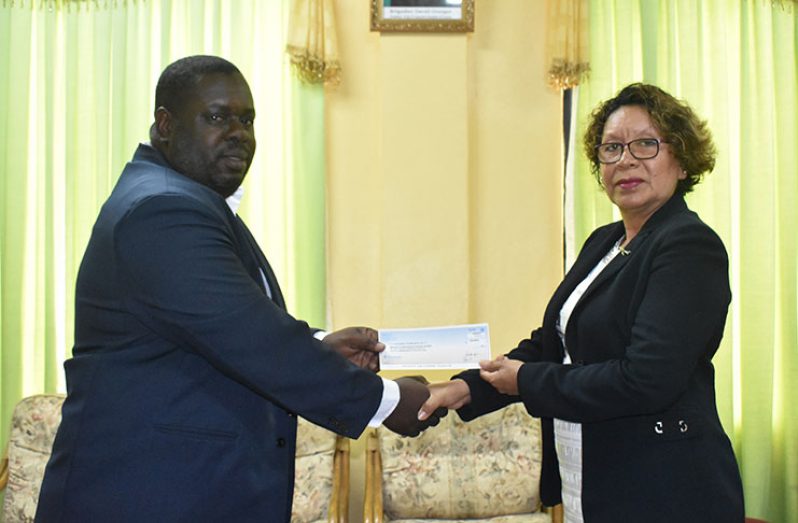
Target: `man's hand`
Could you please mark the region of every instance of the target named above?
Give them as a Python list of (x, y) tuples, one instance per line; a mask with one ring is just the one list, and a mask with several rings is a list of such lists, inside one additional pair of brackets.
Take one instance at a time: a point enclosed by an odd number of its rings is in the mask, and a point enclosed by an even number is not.
[(427, 420), (432, 414), (440, 416), (441, 411), (446, 412), (450, 409), (457, 409), (469, 403), (471, 399), (469, 386), (463, 379), (455, 379), (450, 381), (437, 383), (429, 385), (430, 396), (422, 406), (418, 413), (419, 420)]
[(447, 409), (440, 409), (424, 420), (420, 420), (418, 413), (423, 403), (430, 397), (430, 393), (425, 383), (417, 377), (403, 377), (395, 380), (400, 390), (400, 401), (394, 410), (382, 424), (392, 431), (404, 436), (415, 436), (428, 427), (437, 425), (442, 417), (447, 413)]
[(498, 392), (509, 395), (519, 395), (518, 382), (518, 371), (524, 362), (518, 360), (510, 359), (505, 356), (500, 356), (492, 360), (486, 360), (480, 361), (480, 377), (485, 381), (492, 385)]
[(378, 341), (378, 334), (376, 330), (366, 327), (348, 327), (331, 333), (324, 337), (322, 341), (348, 360), (358, 366), (375, 372), (379, 372), (379, 353), (385, 350), (385, 345)]

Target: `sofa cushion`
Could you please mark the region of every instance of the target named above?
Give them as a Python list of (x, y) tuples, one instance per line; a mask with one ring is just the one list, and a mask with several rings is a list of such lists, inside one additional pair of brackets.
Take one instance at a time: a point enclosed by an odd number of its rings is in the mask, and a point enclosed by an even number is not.
[(417, 438), (404, 438), (384, 429), (378, 431), (383, 472), (383, 503), (385, 515), (392, 520), (412, 520), (416, 518), (440, 518), (445, 519), (495, 517), (501, 516), (505, 519), (487, 520), (505, 523), (530, 520), (510, 516), (539, 511), (538, 487), (541, 463), (540, 429), (538, 420), (529, 416), (521, 404), (515, 404), (465, 424), (456, 414), (450, 414), (437, 426), (426, 430)]

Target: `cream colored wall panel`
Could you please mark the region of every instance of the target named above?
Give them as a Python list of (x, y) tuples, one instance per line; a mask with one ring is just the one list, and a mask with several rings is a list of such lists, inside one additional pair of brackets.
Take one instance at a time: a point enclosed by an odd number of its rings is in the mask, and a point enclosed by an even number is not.
[(452, 35), (392, 35), (381, 38), (382, 115), (381, 119), (382, 231), (383, 324), (387, 326), (435, 325), (468, 322), (469, 263), (468, 134), (467, 66), (467, 35)]
[[(546, 8), (544, 0), (476, 0), (476, 31), (471, 34), (382, 34), (369, 32), (369, 0), (335, 0), (344, 81), (327, 93), (328, 281), (331, 328), (363, 323), (380, 328), (467, 322), (489, 322), (494, 355), (505, 351), (540, 323), (545, 304), (562, 275), (562, 233), (561, 116), (560, 95), (545, 85), (544, 50)], [(350, 522), (362, 522), (363, 470), (363, 441), (352, 444)], [(450, 372), (425, 372), (432, 381), (449, 378)]]

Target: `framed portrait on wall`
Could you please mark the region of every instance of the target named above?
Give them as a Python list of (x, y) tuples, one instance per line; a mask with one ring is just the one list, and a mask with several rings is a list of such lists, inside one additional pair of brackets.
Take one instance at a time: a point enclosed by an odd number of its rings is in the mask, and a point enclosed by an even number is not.
[(369, 0), (371, 4), (371, 31), (396, 32), (469, 32), (474, 30), (474, 0)]

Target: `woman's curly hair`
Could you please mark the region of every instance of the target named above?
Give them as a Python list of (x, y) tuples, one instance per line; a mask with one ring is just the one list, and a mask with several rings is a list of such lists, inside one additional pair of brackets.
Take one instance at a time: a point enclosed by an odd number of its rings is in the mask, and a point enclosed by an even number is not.
[(676, 193), (682, 195), (690, 192), (701, 180), (704, 174), (711, 172), (714, 167), (717, 151), (706, 121), (699, 118), (690, 106), (656, 86), (642, 83), (633, 83), (623, 88), (616, 96), (601, 103), (590, 116), (583, 140), (584, 150), (591, 164), (591, 171), (601, 184), (600, 167), (596, 148), (601, 142), (605, 124), (610, 115), (622, 106), (635, 105), (643, 107), (649, 114), (652, 122), (662, 135), (662, 139), (670, 145), (672, 153), (688, 176), (677, 183)]

